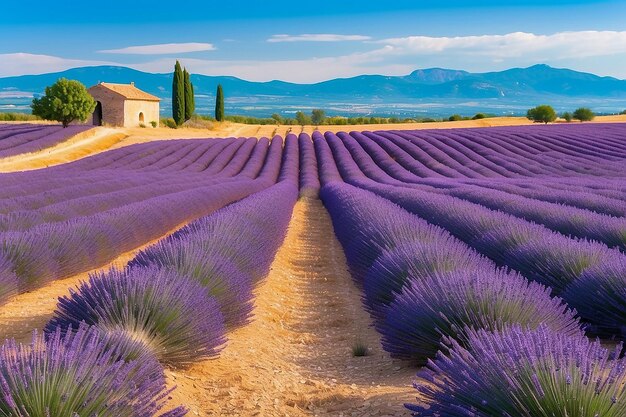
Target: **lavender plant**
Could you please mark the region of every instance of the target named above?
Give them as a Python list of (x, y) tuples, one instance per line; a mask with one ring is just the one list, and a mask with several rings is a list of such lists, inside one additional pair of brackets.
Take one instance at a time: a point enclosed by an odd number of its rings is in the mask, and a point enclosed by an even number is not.
[(13, 266), (11, 262), (6, 258), (0, 254), (0, 305), (4, 304), (7, 300), (9, 298), (17, 293), (18, 287), (18, 279), (13, 270)]
[(494, 330), (499, 330), (510, 324), (518, 324), (532, 329), (544, 324), (554, 331), (569, 335), (580, 333), (580, 327), (574, 311), (570, 310), (559, 298), (551, 298), (549, 289), (537, 283), (528, 281), (517, 273), (491, 269), (474, 270), (462, 270), (446, 273), (435, 273), (416, 279), (409, 278), (409, 282), (395, 300), (383, 309), (383, 319), (376, 323), (377, 330), (381, 333), (383, 346), (392, 356), (409, 359), (421, 364), (434, 357), (439, 348), (442, 336), (453, 338), (465, 345), (468, 337), (464, 334), (466, 327)]
[[(111, 339), (105, 340), (99, 330), (82, 325), (74, 332), (63, 332), (59, 329), (54, 330), (45, 341), (44, 336), (35, 332), (31, 344), (23, 345), (9, 339), (0, 349), (0, 417), (62, 416), (137, 417), (155, 417), (163, 407), (171, 391), (166, 389), (162, 368), (157, 361), (146, 352), (140, 354), (136, 360), (119, 360), (125, 355), (123, 351), (127, 345), (116, 343)], [(182, 406), (160, 416), (175, 417), (186, 415), (186, 411)]]
[(620, 257), (607, 262), (584, 270), (581, 276), (571, 284), (563, 295), (570, 305), (574, 306), (583, 319), (593, 324), (591, 330), (605, 337), (616, 334), (624, 338), (626, 333), (626, 258)]
[(76, 327), (81, 323), (91, 324), (102, 331), (122, 331), (128, 333), (132, 339), (143, 341), (161, 362), (181, 366), (188, 365), (194, 361), (215, 356), (225, 341), (223, 318), (216, 301), (208, 295), (202, 286), (195, 281), (181, 276), (170, 270), (153, 267), (148, 268), (133, 268), (122, 271), (113, 269), (108, 272), (92, 275), (88, 281), (81, 284), (77, 290), (72, 290), (69, 296), (60, 298), (54, 315), (44, 329), (49, 333), (53, 332), (58, 328)]
[(421, 404), (407, 404), (407, 408), (417, 416), (465, 416), (488, 417), (492, 416), (533, 417), (575, 416), (580, 417), (620, 417), (626, 415), (626, 364), (623, 359), (617, 359), (621, 346), (613, 350), (604, 349), (599, 341), (591, 341), (581, 334), (564, 334), (543, 325), (531, 331), (517, 324), (494, 333), (484, 329), (466, 331), (469, 348), (451, 339), (446, 340), (446, 349), (418, 373), (418, 379), (415, 384), (420, 396)]

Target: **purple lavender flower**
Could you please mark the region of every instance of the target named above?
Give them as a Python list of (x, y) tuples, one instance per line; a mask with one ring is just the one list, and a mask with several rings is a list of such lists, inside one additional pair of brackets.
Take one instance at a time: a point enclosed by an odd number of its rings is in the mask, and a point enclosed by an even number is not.
[[(154, 417), (164, 405), (170, 391), (166, 389), (162, 366), (146, 351), (139, 353), (136, 359), (124, 360), (124, 350), (128, 345), (105, 336), (97, 329), (81, 325), (77, 330), (64, 333), (59, 328), (49, 334), (46, 341), (42, 335), (35, 333), (31, 344), (23, 345), (10, 340), (0, 347), (0, 415), (20, 417), (39, 416), (59, 416)], [(180, 407), (165, 415), (172, 417), (186, 415), (186, 410)]]
[(128, 333), (132, 339), (143, 341), (161, 362), (177, 365), (187, 365), (196, 360), (215, 356), (225, 341), (223, 318), (216, 301), (208, 295), (203, 287), (197, 282), (179, 275), (171, 270), (152, 267), (148, 268), (133, 268), (122, 271), (113, 269), (108, 272), (92, 275), (89, 281), (81, 284), (76, 291), (72, 290), (69, 296), (60, 298), (54, 316), (46, 326), (46, 332), (51, 333), (58, 328), (77, 327), (81, 322), (94, 326), (102, 331), (122, 331)]
[(411, 279), (394, 301), (382, 310), (383, 319), (376, 323), (377, 330), (381, 333), (383, 347), (395, 357), (411, 359), (421, 364), (434, 357), (439, 348), (442, 335), (453, 338), (464, 344), (468, 340), (463, 330), (468, 327), (480, 329), (497, 330), (511, 324), (518, 324), (532, 329), (544, 324), (554, 331), (569, 335), (580, 333), (580, 327), (573, 311), (568, 308), (559, 298), (551, 298), (549, 289), (537, 283), (530, 282), (518, 274), (501, 270), (477, 269), (444, 273), (434, 273), (427, 276)]
[(599, 341), (591, 341), (582, 334), (565, 334), (551, 329), (544, 324), (531, 331), (521, 325), (514, 325), (495, 332), (483, 329), (477, 330), (466, 330), (467, 348), (451, 338), (446, 341), (446, 348), (419, 373), (415, 385), (422, 403), (405, 405), (417, 416), (479, 416), (542, 417), (565, 416), (589, 416), (620, 417), (626, 415), (626, 364), (623, 359), (617, 359), (621, 346), (611, 351), (602, 347)]

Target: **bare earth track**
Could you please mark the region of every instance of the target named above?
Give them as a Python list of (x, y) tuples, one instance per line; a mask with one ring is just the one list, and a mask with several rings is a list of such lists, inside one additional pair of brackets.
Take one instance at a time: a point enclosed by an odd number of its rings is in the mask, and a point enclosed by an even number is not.
[[(191, 408), (191, 415), (208, 416), (386, 416), (407, 415), (402, 403), (415, 400), (416, 393), (411, 384), (415, 370), (403, 362), (391, 360), (381, 348), (379, 336), (371, 326), (369, 315), (361, 308), (360, 292), (349, 275), (341, 246), (334, 236), (330, 218), (319, 199), (305, 198), (297, 201), (286, 239), (278, 252), (268, 276), (257, 288), (256, 306), (252, 322), (230, 333), (228, 342), (219, 358), (198, 363), (189, 369), (167, 371), (169, 381), (179, 387), (173, 394), (172, 404), (185, 403)], [(351, 347), (358, 339), (369, 347), (369, 357), (353, 357)]]

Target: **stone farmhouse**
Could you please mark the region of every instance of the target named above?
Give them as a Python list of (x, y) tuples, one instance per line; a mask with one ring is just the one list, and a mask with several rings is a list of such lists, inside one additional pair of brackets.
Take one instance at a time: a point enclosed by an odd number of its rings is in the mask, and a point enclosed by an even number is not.
[(107, 126), (134, 127), (142, 126), (151, 127), (154, 121), (158, 127), (159, 121), (159, 105), (160, 99), (137, 88), (132, 82), (129, 84), (120, 84), (100, 82), (100, 83), (88, 89), (88, 91), (97, 103), (96, 109), (92, 115), (92, 124), (96, 126), (109, 125)]

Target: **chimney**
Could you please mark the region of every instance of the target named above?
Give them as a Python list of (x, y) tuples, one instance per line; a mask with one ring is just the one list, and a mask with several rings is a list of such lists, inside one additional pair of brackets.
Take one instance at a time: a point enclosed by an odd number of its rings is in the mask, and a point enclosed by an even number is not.
[(131, 81), (130, 84), (132, 86), (136, 85), (135, 84), (134, 81)]

